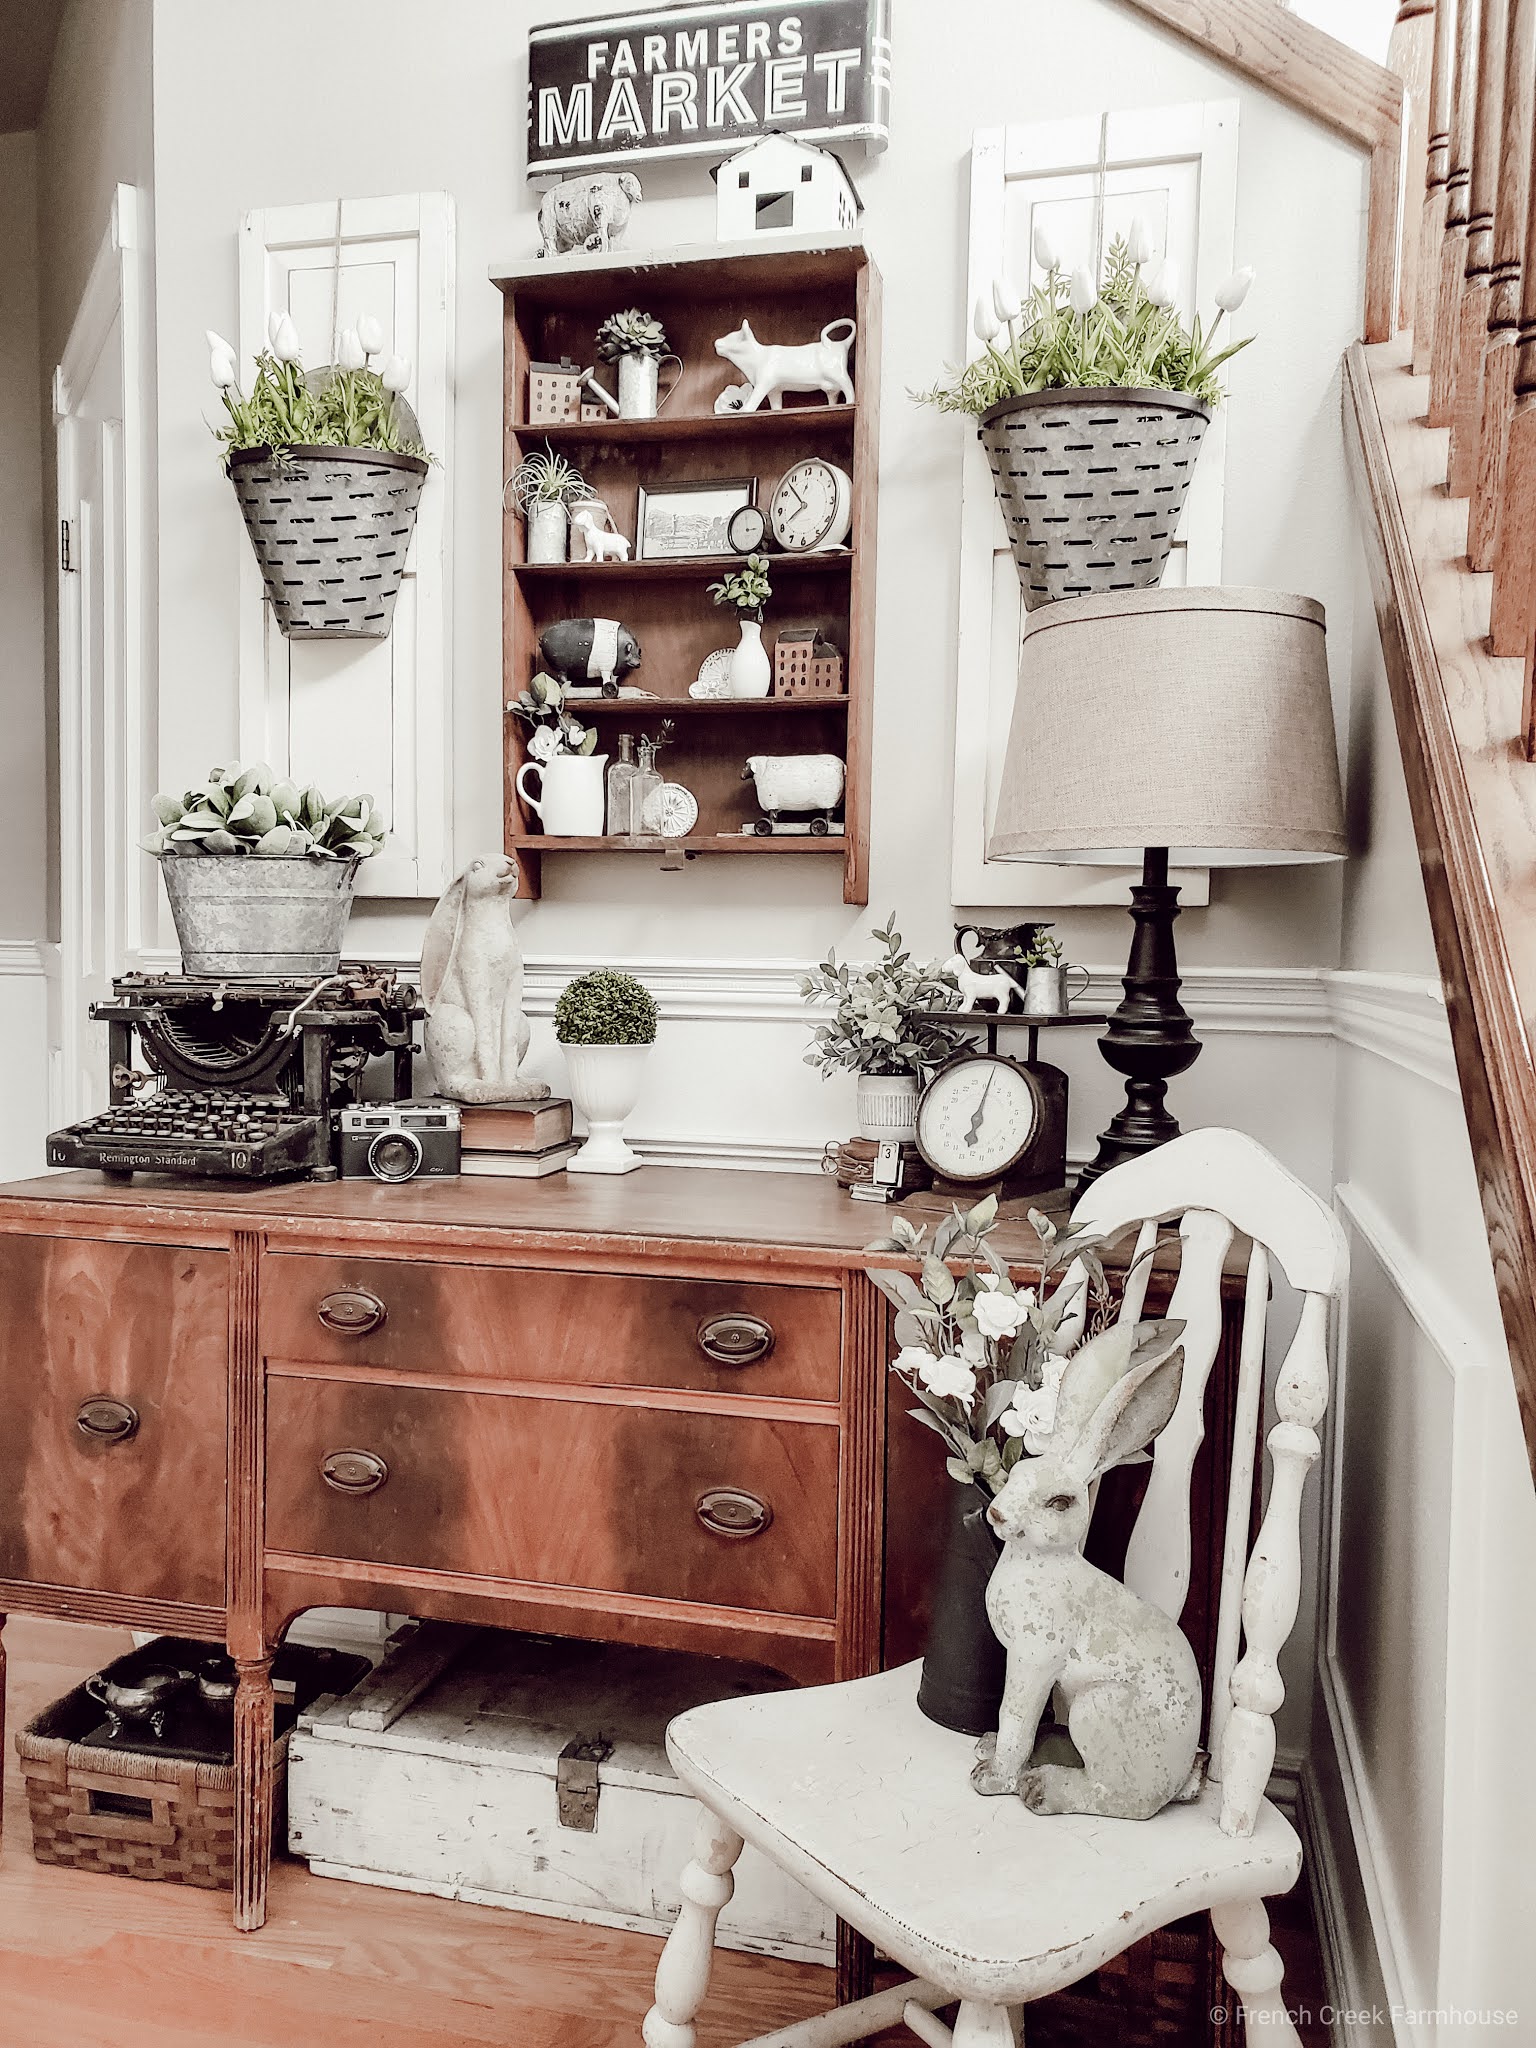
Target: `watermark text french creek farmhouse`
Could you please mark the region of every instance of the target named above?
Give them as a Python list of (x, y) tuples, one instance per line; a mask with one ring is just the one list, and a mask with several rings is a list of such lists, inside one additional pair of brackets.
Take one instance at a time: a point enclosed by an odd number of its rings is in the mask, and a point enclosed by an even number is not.
[(889, 0), (798, 0), (798, 4), (756, 5), (729, 0), (727, 4), (685, 4), (533, 29), (529, 38), (528, 161), (529, 173), (576, 171), (670, 157), (721, 155), (768, 133), (781, 132), (811, 140), (839, 138), (883, 149), (888, 136), (890, 73)]

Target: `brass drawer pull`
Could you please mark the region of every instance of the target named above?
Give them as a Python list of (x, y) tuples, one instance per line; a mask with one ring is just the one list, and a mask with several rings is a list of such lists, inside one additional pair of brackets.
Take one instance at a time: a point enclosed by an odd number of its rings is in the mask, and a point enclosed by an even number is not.
[(773, 1509), (765, 1502), (745, 1491), (733, 1488), (714, 1488), (702, 1495), (696, 1505), (696, 1514), (701, 1525), (712, 1534), (737, 1539), (751, 1538), (764, 1533), (773, 1520)]
[(372, 1494), (385, 1484), (389, 1476), (389, 1467), (383, 1458), (367, 1450), (343, 1449), (327, 1454), (320, 1465), (322, 1479), (334, 1490), (352, 1497)]
[(343, 1336), (363, 1335), (381, 1326), (387, 1318), (386, 1304), (371, 1292), (361, 1288), (337, 1290), (327, 1294), (318, 1303), (316, 1312), (319, 1320), (328, 1330)]
[(753, 1364), (766, 1357), (773, 1347), (776, 1336), (772, 1326), (760, 1317), (744, 1313), (723, 1313), (706, 1319), (699, 1325), (696, 1342), (704, 1355), (718, 1364), (735, 1367)]
[(140, 1420), (137, 1410), (128, 1403), (109, 1397), (88, 1398), (77, 1410), (76, 1422), (78, 1430), (91, 1441), (114, 1444), (128, 1441), (137, 1433)]

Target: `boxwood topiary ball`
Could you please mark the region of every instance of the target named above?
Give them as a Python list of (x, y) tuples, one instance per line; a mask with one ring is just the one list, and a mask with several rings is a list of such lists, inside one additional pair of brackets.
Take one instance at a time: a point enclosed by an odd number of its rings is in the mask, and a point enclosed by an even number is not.
[(555, 1005), (555, 1027), (558, 1042), (574, 1045), (625, 1045), (648, 1044), (656, 1040), (658, 1016), (654, 998), (636, 978), (619, 970), (603, 969), (577, 977), (566, 986)]

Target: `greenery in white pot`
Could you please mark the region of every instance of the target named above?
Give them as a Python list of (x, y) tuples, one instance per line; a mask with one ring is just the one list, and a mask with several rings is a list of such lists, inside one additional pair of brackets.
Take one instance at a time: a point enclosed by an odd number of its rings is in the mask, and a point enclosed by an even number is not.
[(892, 918), (872, 935), (884, 950), (873, 962), (855, 968), (837, 961), (834, 952), (800, 983), (802, 998), (831, 1012), (826, 1020), (815, 1025), (805, 1059), (825, 1076), (848, 1072), (857, 1075), (860, 1135), (911, 1140), (917, 1093), (924, 1079), (963, 1043), (954, 1029), (929, 1021), (919, 1013), (955, 1009), (959, 991), (952, 975), (935, 964), (919, 965), (905, 947)]
[(658, 1017), (654, 998), (635, 977), (615, 969), (600, 969), (575, 978), (562, 992), (555, 1009), (555, 1035), (564, 1050), (573, 1100), (587, 1120), (588, 1139), (569, 1165), (572, 1172), (616, 1174), (633, 1171), (644, 1162), (622, 1139), (623, 1124), (639, 1098), (646, 1053), (656, 1037)]
[(1045, 278), (1025, 298), (1003, 277), (976, 301), (973, 326), (984, 350), (975, 360), (915, 397), (942, 410), (981, 416), (1000, 401), (1055, 389), (1160, 389), (1189, 396), (1210, 411), (1222, 402), (1219, 368), (1251, 341), (1251, 335), (1218, 345), (1224, 319), (1244, 303), (1255, 274), (1251, 268), (1238, 269), (1216, 292), (1214, 316), (1206, 326), (1197, 314), (1187, 329), (1176, 310), (1180, 276), (1172, 259), (1154, 259), (1147, 231), (1138, 219), (1127, 236), (1113, 241), (1098, 283), (1084, 266), (1066, 273), (1045, 229), (1036, 227), (1034, 257)]
[(738, 618), (739, 644), (732, 652), (729, 679), (730, 696), (744, 699), (760, 699), (769, 696), (772, 676), (771, 664), (761, 639), (764, 610), (772, 594), (768, 563), (765, 557), (749, 554), (741, 567), (708, 587), (715, 605), (733, 608)]

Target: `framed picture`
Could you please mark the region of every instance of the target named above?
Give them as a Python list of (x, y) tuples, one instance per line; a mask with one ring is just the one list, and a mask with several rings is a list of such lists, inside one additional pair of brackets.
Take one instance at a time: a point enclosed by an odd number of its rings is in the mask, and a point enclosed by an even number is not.
[(638, 491), (635, 559), (678, 559), (732, 554), (726, 533), (731, 514), (756, 502), (756, 478), (669, 483)]

